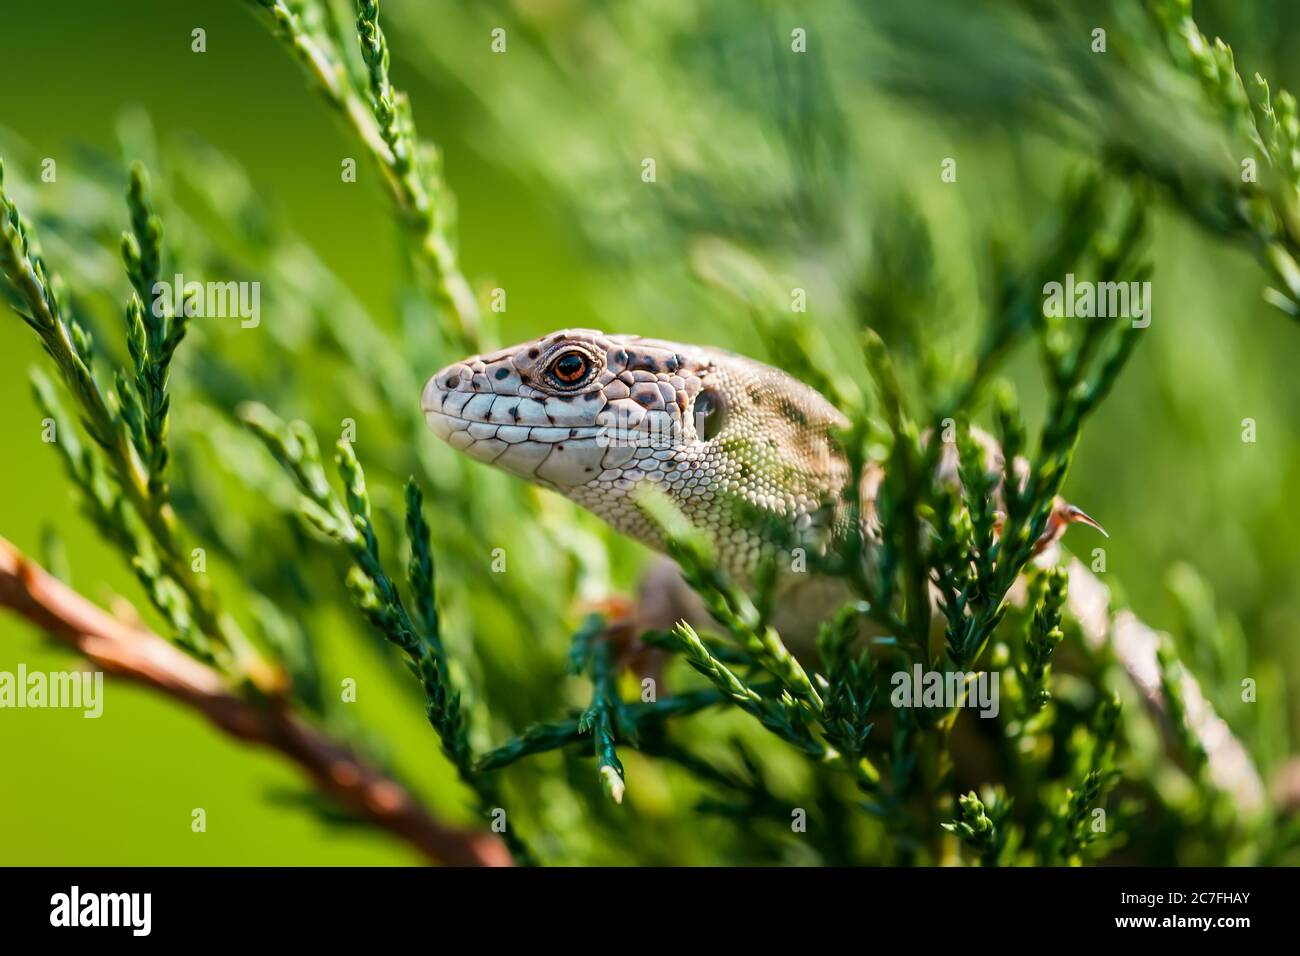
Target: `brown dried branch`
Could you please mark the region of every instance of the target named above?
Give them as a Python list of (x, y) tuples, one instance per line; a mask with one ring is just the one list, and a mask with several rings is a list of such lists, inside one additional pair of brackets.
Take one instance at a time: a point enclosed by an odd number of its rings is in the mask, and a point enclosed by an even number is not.
[(0, 536), (0, 607), (8, 608), (77, 651), (108, 673), (149, 686), (198, 711), (224, 732), (237, 739), (272, 749), (299, 767), (319, 790), (359, 817), (394, 834), (440, 864), (471, 866), (511, 866), (511, 856), (499, 839), (489, 833), (458, 830), (435, 821), (404, 787), (362, 762), (349, 749), (307, 724), (282, 701), (257, 702), (235, 694), (216, 670), (192, 658), (155, 633), (119, 620), (40, 568)]

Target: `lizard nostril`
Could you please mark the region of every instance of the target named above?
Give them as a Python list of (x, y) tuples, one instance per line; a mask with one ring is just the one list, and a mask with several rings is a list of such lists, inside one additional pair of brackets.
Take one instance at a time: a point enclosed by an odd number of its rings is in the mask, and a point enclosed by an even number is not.
[(438, 371), (428, 379), (423, 391), (422, 404), (425, 409), (438, 410), (447, 394), (463, 390), (470, 382), (470, 373), (463, 363), (457, 363)]

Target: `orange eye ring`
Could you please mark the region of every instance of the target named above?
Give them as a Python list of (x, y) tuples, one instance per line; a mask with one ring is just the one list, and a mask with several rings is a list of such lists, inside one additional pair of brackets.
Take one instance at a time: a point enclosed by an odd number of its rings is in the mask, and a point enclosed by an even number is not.
[(570, 350), (561, 354), (550, 363), (548, 370), (549, 374), (558, 382), (564, 385), (573, 385), (583, 380), (587, 375), (591, 367), (591, 361), (582, 351)]

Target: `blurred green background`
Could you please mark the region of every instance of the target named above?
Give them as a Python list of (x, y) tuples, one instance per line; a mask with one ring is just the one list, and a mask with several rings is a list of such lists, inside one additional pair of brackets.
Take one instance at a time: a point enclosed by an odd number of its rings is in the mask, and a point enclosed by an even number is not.
[[(867, 3), (837, 31), (838, 8), (814, 14), (778, 4), (724, 5), (726, 12), (694, 13), (690, 4), (613, 5), (608, 46), (575, 29), (585, 4), (555, 0), (493, 5), (390, 0), (384, 6), (397, 82), (410, 92), (421, 132), (444, 148), (446, 177), (458, 200), (463, 266), (477, 286), (509, 290), (497, 337), (508, 344), (569, 324), (679, 338), (761, 354), (745, 311), (659, 280), (684, 272), (690, 246), (655, 242), (594, 158), (612, 136), (628, 151), (626, 194), (639, 187), (637, 156), (658, 154), (663, 184), (682, 198), (678, 224), (701, 210), (721, 220), (746, 197), (748, 165), (765, 141), (746, 142), (730, 125), (762, 100), (771, 65), (722, 41), (760, 22), (780, 28), (809, 23), (811, 55), (828, 58), (852, 146), (849, 170), (814, 155), (804, 167), (772, 161), (788, 177), (824, 167), (859, 191), (842, 197), (839, 225), (867, 261), (903, 205), (928, 222), (940, 281), (934, 328), (910, 333), (959, 351), (981, 319), (981, 261), (990, 231), (1025, 245), (1072, 165), (1092, 155), (1088, 135), (1054, 129), (1050, 90), (1032, 62), (1007, 55), (1013, 13), (1033, 23), (1039, 4), (989, 4), (985, 14), (941, 2), (929, 13)], [(1108, 527), (1106, 576), (1151, 626), (1185, 636), (1193, 631), (1169, 588), (1193, 571), (1212, 588), (1223, 627), (1240, 627), (1270, 720), (1252, 751), (1267, 775), (1295, 748), (1300, 708), (1289, 696), (1300, 679), (1300, 537), (1299, 328), (1260, 299), (1265, 275), (1244, 248), (1205, 232), (1164, 206), (1155, 225), (1155, 319), (1112, 397), (1085, 431), (1065, 492)], [(372, 166), (270, 33), (241, 2), (47, 0), (0, 10), (0, 49), (7, 80), (0, 123), (62, 168), (56, 184), (34, 185), (34, 168), (19, 171), (31, 189), (72, 190), (78, 143), (115, 152), (119, 116), (137, 106), (148, 112), (160, 140), (192, 132), (244, 165), (251, 180), (375, 316), (395, 325), (404, 258)], [(417, 855), (381, 834), (302, 813), (300, 780), (276, 760), (226, 741), (192, 716), (147, 693), (109, 682), (103, 718), (90, 722), (74, 711), (0, 711), (0, 864), (411, 864)], [(64, 538), (76, 586), (101, 603), (118, 593), (144, 606), (132, 574), (77, 513), (58, 458), (40, 439), (40, 416), (29, 394), (27, 367), (45, 362), (33, 334), (8, 312), (0, 321), (0, 533), (34, 555), (48, 526)], [(355, 717), (398, 756), (402, 774), (446, 816), (470, 819), (420, 711), (379, 656), (359, 651), (356, 622), (325, 612), (316, 625), (330, 673), (356, 676), (364, 688)], [(1300, 88), (1300, 8), (1282, 1), (1224, 2), (1197, 4), (1202, 29), (1232, 41), (1243, 73), (1259, 69), (1278, 87)], [(607, 538), (595, 523), (472, 466), (454, 465), (502, 499), (498, 540), (508, 541), (517, 503), (550, 510), (612, 548), (614, 584), (630, 589), (645, 552)], [(758, 88), (749, 100), (662, 99), (651, 50), (682, 69), (754, 72)], [(486, 35), (499, 9), (540, 35), (550, 31), (573, 60), (553, 69), (568, 86), (547, 85), (528, 72), (553, 68), (545, 57), (492, 56)], [(71, 659), (10, 616), (0, 615), (0, 670), (67, 668)], [(532, 633), (499, 638), (563, 647), (567, 601), (581, 586), (568, 577)], [(828, 274), (807, 284), (833, 286), (837, 252), (810, 242), (797, 256)], [(551, 675), (533, 675), (534, 720), (563, 697)], [(1038, 385), (1031, 352), (1010, 367), (1032, 411)], [(651, 772), (634, 758), (628, 774), (642, 773), (642, 814), (656, 813)], [(383, 426), (360, 411), (358, 454)], [(359, 184), (340, 183), (339, 159), (358, 157)], [(957, 184), (940, 183), (939, 161), (952, 155), (960, 164)], [(386, 434), (382, 441), (434, 445), (430, 434)], [(190, 832), (192, 808), (207, 809), (207, 833)], [(238, 585), (238, 569), (216, 568), (218, 588)], [(207, 53), (190, 52), (193, 28), (207, 30)], [(1256, 419), (1258, 442), (1241, 442), (1242, 419)], [(474, 640), (493, 641), (491, 622), (477, 621)], [(336, 387), (329, 371), (315, 380), (323, 395)], [(464, 598), (450, 619), (471, 626)], [(811, 123), (828, 101), (810, 98)], [(943, 51), (966, 42), (966, 61)], [(791, 206), (743, 213), (782, 216)], [(566, 88), (571, 102), (542, 101)]]

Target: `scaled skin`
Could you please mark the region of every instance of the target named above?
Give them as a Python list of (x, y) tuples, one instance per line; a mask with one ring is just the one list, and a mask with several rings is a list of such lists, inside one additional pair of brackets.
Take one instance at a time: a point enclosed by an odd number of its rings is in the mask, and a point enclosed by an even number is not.
[[(843, 416), (818, 393), (779, 370), (721, 350), (581, 329), (565, 330), (490, 355), (469, 357), (436, 373), (425, 386), (421, 404), (432, 432), (469, 456), (561, 493), (598, 515), (619, 531), (662, 551), (657, 526), (636, 506), (638, 492), (650, 483), (668, 495), (691, 522), (710, 533), (725, 570), (745, 581), (765, 552), (777, 547), (775, 535), (763, 531), (769, 519), (810, 542), (828, 529), (849, 468), (831, 444), (830, 429), (847, 424)], [(563, 378), (582, 370), (571, 382)]]
[[(720, 564), (740, 585), (748, 584), (764, 555), (782, 554), (774, 626), (797, 643), (810, 644), (818, 622), (850, 596), (843, 581), (795, 571), (789, 546), (820, 550), (844, 523), (837, 518), (851, 470), (832, 440), (832, 431), (848, 424), (844, 416), (817, 392), (778, 369), (723, 350), (583, 329), (568, 329), (488, 355), (468, 357), (434, 374), (423, 390), (422, 407), (431, 431), (465, 454), (569, 497), (625, 534), (663, 551), (658, 526), (638, 507), (638, 494), (651, 485), (667, 494), (690, 522), (711, 534)], [(665, 629), (681, 619), (706, 620), (701, 604), (672, 567), (658, 566), (646, 576), (640, 625)], [(1060, 498), (1037, 551), (1049, 549), (1072, 522), (1096, 523)], [(874, 465), (862, 476), (861, 509), (871, 534), (874, 498), (883, 473)], [(1000, 475), (1005, 468), (1002, 453), (991, 436), (972, 430), (986, 452), (987, 469)], [(957, 483), (956, 446), (948, 446), (940, 457), (939, 479)]]

